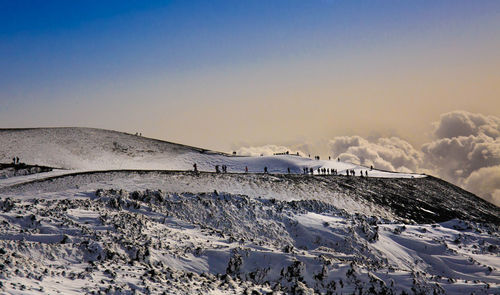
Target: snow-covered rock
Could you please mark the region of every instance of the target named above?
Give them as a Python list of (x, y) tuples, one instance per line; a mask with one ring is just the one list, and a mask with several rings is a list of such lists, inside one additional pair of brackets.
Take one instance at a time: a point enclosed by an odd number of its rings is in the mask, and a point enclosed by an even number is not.
[(350, 292), (395, 293), (407, 292), (460, 294), (473, 292), (494, 293), (500, 290), (500, 260), (498, 253), (500, 238), (497, 225), (458, 220), (429, 224), (406, 224), (359, 214), (351, 214), (321, 201), (285, 201), (253, 198), (225, 193), (173, 193), (150, 190), (130, 192), (116, 189), (99, 190), (92, 194), (53, 199), (47, 198), (1, 199), (2, 204), (10, 204), (0, 215), (0, 274), (5, 282), (1, 290), (11, 293), (36, 291), (74, 293), (103, 291), (109, 293), (161, 293), (166, 290), (171, 293), (202, 293), (206, 292), (239, 293), (249, 289), (267, 292), (272, 289), (285, 293), (306, 294), (335, 292), (342, 293)]

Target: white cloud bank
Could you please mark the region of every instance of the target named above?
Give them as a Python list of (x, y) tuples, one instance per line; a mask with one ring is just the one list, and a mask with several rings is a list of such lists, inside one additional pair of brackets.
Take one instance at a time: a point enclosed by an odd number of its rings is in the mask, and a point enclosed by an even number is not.
[(474, 193), (495, 204), (500, 207), (500, 118), (471, 113), (464, 111), (453, 111), (453, 112), (442, 114), (439, 121), (435, 123), (434, 140), (421, 146), (424, 154), (424, 165), (428, 167), (438, 175)]
[(330, 152), (344, 161), (348, 161), (367, 166), (373, 166), (380, 169), (404, 172), (416, 171), (422, 159), (421, 152), (417, 151), (408, 142), (396, 137), (384, 138), (380, 138), (373, 142), (367, 140), (359, 136), (340, 136), (329, 141), (329, 146)]
[[(422, 145), (420, 151), (403, 139), (397, 137), (379, 138), (371, 141), (359, 136), (341, 136), (328, 140), (328, 146), (329, 154), (346, 161), (387, 170), (406, 172), (417, 171), (430, 173), (463, 187), (490, 202), (500, 206), (500, 118), (471, 113), (464, 111), (454, 111), (440, 115), (440, 121), (434, 123), (433, 137), (431, 141)], [(268, 155), (282, 151), (298, 152), (292, 148), (284, 146), (267, 145), (256, 147), (243, 147), (238, 150), (238, 154), (256, 156), (261, 154)], [(307, 147), (302, 150), (315, 150), (311, 147)], [(302, 155), (306, 153), (299, 151)]]

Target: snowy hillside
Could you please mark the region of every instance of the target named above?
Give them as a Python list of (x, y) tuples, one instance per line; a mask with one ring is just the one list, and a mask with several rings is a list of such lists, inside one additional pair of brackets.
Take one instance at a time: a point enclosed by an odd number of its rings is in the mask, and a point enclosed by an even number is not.
[[(327, 294), (500, 294), (500, 208), (442, 180), (417, 174), (405, 174), (374, 170), (342, 162), (317, 160), (289, 155), (262, 157), (238, 157), (112, 131), (78, 128), (0, 130), (0, 162), (8, 163), (15, 155), (28, 164), (62, 168), (47, 172), (29, 169), (32, 174), (9, 170), (0, 181), (0, 294)], [(302, 175), (302, 168), (335, 168), (341, 174), (354, 169), (357, 176), (335, 175)], [(215, 165), (228, 165), (228, 173), (213, 173)], [(193, 163), (197, 163), (200, 173), (191, 172)], [(368, 177), (359, 177), (360, 170), (368, 171)], [(263, 167), (268, 167), (270, 174), (263, 174)]]
[[(252, 172), (263, 172), (265, 166), (270, 173), (285, 173), (289, 167), (292, 173), (302, 173), (304, 167), (313, 169), (315, 174), (319, 168), (337, 169), (339, 174), (345, 174), (347, 170), (353, 170), (359, 175), (361, 170), (366, 171), (370, 169), (349, 163), (313, 159), (292, 155), (288, 155), (257, 157), (248, 157), (234, 156), (216, 152), (114, 131), (86, 128), (40, 128), (38, 129), (0, 129), (0, 163), (10, 163), (15, 155), (28, 164), (34, 164), (66, 169), (81, 170), (138, 169), (183, 170), (192, 170), (195, 162), (200, 171), (215, 171), (215, 165), (226, 165), (229, 172), (245, 172), (245, 166)], [(374, 170), (369, 172), (369, 176), (384, 177), (420, 177), (423, 175), (415, 174), (396, 173)]]
[(192, 163), (183, 163), (185, 159), (189, 157), (185, 154), (199, 154), (205, 152), (204, 150), (119, 132), (98, 129), (84, 128), (37, 128), (33, 129), (0, 129), (0, 162), (10, 162), (13, 156), (18, 156), (23, 162), (67, 169), (118, 169), (122, 168), (145, 169), (164, 168), (168, 169), (191, 168)]

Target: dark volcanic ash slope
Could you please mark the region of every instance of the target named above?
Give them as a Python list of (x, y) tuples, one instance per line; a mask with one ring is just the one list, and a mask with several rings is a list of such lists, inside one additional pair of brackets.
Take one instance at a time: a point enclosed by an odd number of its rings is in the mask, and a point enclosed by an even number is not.
[(492, 223), (500, 226), (500, 208), (480, 198), (475, 195), (441, 179), (429, 176), (425, 178), (413, 179), (406, 179), (360, 178), (344, 177), (326, 180), (336, 185), (338, 189), (348, 194), (356, 195), (382, 206), (393, 212), (398, 216), (421, 223), (441, 222), (457, 218), (471, 221)]

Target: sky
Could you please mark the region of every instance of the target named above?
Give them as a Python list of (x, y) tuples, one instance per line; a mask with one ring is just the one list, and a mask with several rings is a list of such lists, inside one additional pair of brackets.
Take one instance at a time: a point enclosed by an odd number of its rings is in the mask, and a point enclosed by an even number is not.
[[(387, 148), (385, 139), (397, 138), (409, 144), (419, 155), (413, 164), (400, 165), (377, 154), (396, 169), (425, 170), (431, 165), (420, 165), (431, 154), (430, 143), (455, 137), (442, 137), (437, 128), (449, 117), (474, 124), (478, 138), (484, 135), (483, 125), (495, 129), (496, 118), (500, 116), (500, 1), (341, 1), (337, 0), (199, 1), (0, 1), (0, 128), (71, 126), (94, 127), (135, 133), (140, 132), (145, 136), (227, 152), (244, 148), (292, 147), (325, 156), (343, 154), (353, 161), (366, 162), (359, 151), (338, 150), (338, 141), (346, 140), (355, 147)], [(496, 167), (498, 136), (489, 134), (493, 144), (493, 157), (461, 176), (456, 175), (457, 166), (446, 172), (434, 167), (434, 172), (465, 187), (465, 181), (481, 168)], [(471, 120), (475, 116), (494, 119), (482, 123)], [(490, 186), (497, 187), (500, 199), (500, 180), (493, 179)]]

